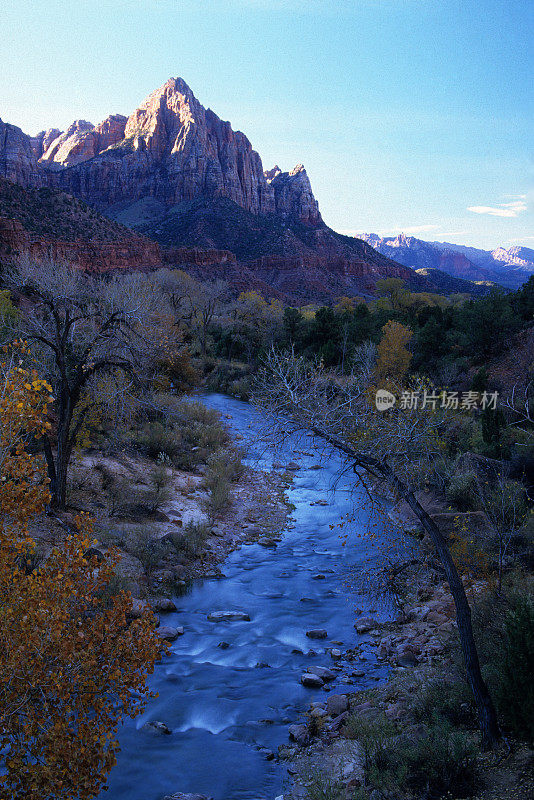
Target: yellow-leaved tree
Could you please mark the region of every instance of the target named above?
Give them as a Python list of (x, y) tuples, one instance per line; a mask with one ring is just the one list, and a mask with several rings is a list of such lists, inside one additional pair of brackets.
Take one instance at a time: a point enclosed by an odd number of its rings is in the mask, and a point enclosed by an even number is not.
[(125, 592), (110, 592), (117, 555), (91, 555), (91, 525), (84, 517), (77, 518), (77, 530), (60, 546), (53, 548), (38, 566), (29, 556), (36, 546), (27, 529), (31, 520), (42, 513), (49, 497), (45, 463), (30, 447), (46, 433), (50, 386), (32, 371), (24, 368), (15, 351), (15, 356), (5, 353), (0, 365), (0, 797), (15, 800), (83, 800), (97, 797), (115, 760), (118, 747), (115, 730), (124, 715), (134, 716), (142, 711), (150, 694), (145, 682), (161, 649), (150, 612), (133, 621), (129, 617), (133, 598)]
[(412, 356), (407, 346), (413, 334), (409, 328), (396, 321), (390, 320), (382, 327), (382, 337), (377, 348), (377, 372), (379, 379), (383, 382), (392, 382), (401, 385), (409, 367)]

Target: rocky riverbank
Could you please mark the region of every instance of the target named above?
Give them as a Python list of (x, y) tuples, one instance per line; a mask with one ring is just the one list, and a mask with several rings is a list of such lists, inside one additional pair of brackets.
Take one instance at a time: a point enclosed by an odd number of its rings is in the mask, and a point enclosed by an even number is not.
[[(345, 787), (347, 794), (363, 784), (363, 769), (360, 745), (351, 738), (350, 719), (355, 716), (360, 720), (373, 721), (382, 716), (399, 724), (408, 719), (410, 706), (417, 686), (431, 675), (437, 664), (450, 664), (449, 639), (456, 626), (453, 601), (444, 583), (433, 583), (429, 580), (414, 592), (403, 613), (384, 624), (369, 616), (355, 619), (355, 629), (362, 639), (355, 647), (343, 650), (336, 647), (330, 650), (330, 663), (327, 669), (310, 667), (308, 673), (302, 676), (302, 684), (318, 687), (322, 685), (328, 693), (324, 701), (312, 701), (305, 719), (289, 727), (290, 744), (280, 746), (279, 756), (288, 762), (288, 772), (291, 777), (291, 787), (283, 800), (298, 800), (309, 797), (310, 786), (320, 774)], [(365, 690), (354, 689), (365, 675), (365, 652), (370, 649), (376, 653), (376, 660), (390, 664), (391, 670), (386, 682)], [(329, 690), (334, 681), (337, 687), (335, 693)], [(347, 686), (341, 692), (340, 684)]]
[[(431, 572), (420, 585), (407, 593), (405, 608), (393, 619), (383, 623), (369, 617), (355, 619), (355, 630), (366, 638), (354, 648), (330, 650), (331, 663), (327, 670), (311, 668), (302, 681), (303, 685), (322, 686), (328, 693), (324, 701), (312, 701), (303, 719), (289, 727), (289, 744), (279, 746), (279, 757), (286, 762), (290, 783), (288, 789), (276, 800), (309, 800), (316, 797), (328, 797), (337, 800), (398, 800), (405, 795), (383, 787), (379, 790), (369, 783), (366, 768), (369, 752), (381, 747), (400, 756), (396, 747), (418, 749), (430, 760), (429, 750), (436, 747), (436, 757), (445, 759), (443, 736), (456, 738), (470, 753), (473, 785), (460, 795), (483, 800), (502, 800), (503, 796), (526, 800), (534, 796), (534, 751), (522, 742), (509, 740), (495, 753), (481, 753), (478, 748), (479, 735), (470, 690), (464, 680), (457, 636), (454, 602), (446, 584)], [(387, 663), (390, 668), (387, 680), (367, 689), (340, 689), (339, 684), (356, 685), (365, 674), (360, 659), (363, 648), (372, 648), (379, 662)], [(470, 602), (485, 592), (487, 586), (483, 581), (465, 586)], [(337, 686), (334, 694), (329, 692), (334, 680)], [(456, 793), (442, 796), (456, 797)]]

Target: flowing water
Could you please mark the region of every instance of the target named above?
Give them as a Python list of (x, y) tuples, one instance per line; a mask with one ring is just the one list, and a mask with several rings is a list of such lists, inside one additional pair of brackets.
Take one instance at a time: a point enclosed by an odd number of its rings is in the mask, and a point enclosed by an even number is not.
[[(339, 478), (341, 462), (334, 453), (316, 470), (321, 454), (311, 440), (298, 444), (296, 452), (287, 444), (283, 453), (262, 452), (257, 442), (262, 419), (259, 412), (247, 404), (221, 395), (208, 395), (204, 403), (230, 417), (229, 424), (235, 433), (242, 435), (247, 462), (268, 470), (275, 459), (300, 465), (288, 498), (295, 507), (290, 525), (276, 549), (255, 545), (244, 546), (230, 555), (222, 566), (224, 579), (196, 581), (187, 595), (175, 599), (178, 611), (164, 616), (164, 625), (183, 625), (186, 633), (171, 645), (171, 655), (158, 665), (149, 683), (159, 694), (139, 719), (127, 721), (120, 732), (121, 753), (110, 777), (107, 800), (158, 800), (177, 791), (202, 793), (220, 800), (272, 800), (282, 792), (287, 778), (283, 764), (266, 760), (262, 747), (276, 752), (278, 745), (288, 741), (288, 724), (296, 721), (314, 699), (325, 700), (327, 696), (323, 689), (311, 690), (300, 685), (300, 675), (311, 665), (331, 666), (329, 650), (337, 640), (350, 647), (366, 639), (356, 635), (354, 628), (355, 608), (369, 609), (369, 600), (347, 588), (343, 576), (362, 567), (368, 552), (356, 534), (365, 523), (365, 512), (359, 512), (359, 525), (353, 525), (347, 546), (343, 546), (339, 528), (329, 528), (353, 509), (353, 476), (350, 472)], [(375, 660), (372, 648), (363, 644), (365, 678), (355, 679), (353, 688), (336, 681), (330, 690), (340, 692), (369, 686), (386, 672)], [(249, 613), (251, 621), (210, 622), (207, 613), (218, 610), (241, 610)], [(152, 735), (139, 728), (149, 720), (162, 720), (172, 731), (171, 735)], [(307, 629), (326, 628), (329, 638), (316, 641), (306, 637)], [(230, 645), (225, 650), (217, 645), (223, 641)], [(306, 655), (312, 647), (317, 655)], [(310, 505), (325, 500), (327, 505)]]

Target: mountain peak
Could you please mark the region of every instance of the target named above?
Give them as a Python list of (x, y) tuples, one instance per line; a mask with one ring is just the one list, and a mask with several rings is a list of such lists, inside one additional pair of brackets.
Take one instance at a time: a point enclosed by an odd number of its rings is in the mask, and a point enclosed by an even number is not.
[(248, 138), (199, 102), (183, 78), (171, 77), (147, 97), (127, 118), (119, 114), (112, 114), (96, 126), (84, 120), (75, 120), (64, 133), (54, 128), (30, 138), (14, 126), (0, 125), (0, 167), (0, 174), (15, 179), (27, 188), (42, 185), (63, 189), (104, 210), (116, 204), (127, 205), (149, 198), (151, 202), (171, 206), (199, 198), (212, 199), (225, 197), (253, 214), (274, 214), (315, 226), (323, 225), (305, 168), (300, 163), (290, 172), (282, 172), (278, 166), (264, 173), (260, 156), (254, 151)]
[(264, 171), (264, 175), (268, 182), (270, 182), (276, 177), (282, 173), (282, 171), (277, 164), (270, 170), (266, 170)]

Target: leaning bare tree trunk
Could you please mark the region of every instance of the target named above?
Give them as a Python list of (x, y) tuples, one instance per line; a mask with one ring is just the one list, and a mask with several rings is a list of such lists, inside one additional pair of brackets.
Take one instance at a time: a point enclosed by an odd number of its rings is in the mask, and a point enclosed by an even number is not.
[(437, 552), (445, 572), (456, 610), (458, 631), (468, 678), (474, 697), (482, 738), (483, 749), (491, 748), (500, 740), (501, 736), (496, 713), (490, 694), (482, 675), (472, 627), (471, 613), (465, 590), (451, 555), (445, 538), (437, 526), (415, 497), (414, 493), (400, 480), (388, 463), (360, 453), (340, 439), (315, 426), (310, 430), (355, 460), (354, 469), (362, 468), (372, 474), (381, 476), (393, 485), (397, 493), (410, 507), (431, 539)]
[(471, 612), (462, 581), (459, 576), (445, 539), (438, 527), (417, 500), (412, 492), (398, 479), (390, 468), (386, 467), (383, 473), (395, 486), (400, 497), (406, 502), (417, 517), (430, 537), (438, 554), (446, 575), (450, 590), (455, 604), (458, 630), (466, 671), (475, 701), (482, 737), (482, 745), (486, 750), (498, 742), (501, 736), (496, 713), (490, 694), (482, 675), (471, 620)]

